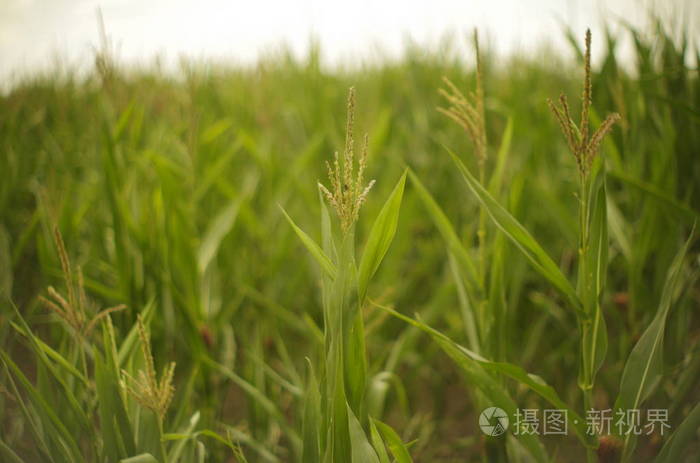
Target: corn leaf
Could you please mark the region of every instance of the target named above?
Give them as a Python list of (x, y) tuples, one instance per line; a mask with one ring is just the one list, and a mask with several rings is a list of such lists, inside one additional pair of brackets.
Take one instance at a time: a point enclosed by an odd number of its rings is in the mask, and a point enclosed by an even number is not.
[(0, 271), (0, 295), (3, 295), (10, 299), (12, 295), (13, 280), (12, 263), (12, 254), (10, 250), (10, 239), (4, 227), (0, 224), (0, 268), (3, 271)]
[[(514, 401), (500, 383), (493, 377), (475, 360), (478, 356), (473, 357), (465, 353), (465, 349), (452, 341), (448, 337), (420, 322), (405, 316), (389, 308), (377, 305), (384, 310), (429, 334), (445, 353), (455, 362), (470, 384), (479, 389), (485, 397), (491, 404), (504, 410), (512, 420), (515, 416), (518, 408)], [(522, 444), (537, 462), (548, 462), (548, 457), (542, 444), (537, 437), (531, 434), (520, 433), (517, 437)]]
[(379, 430), (387, 443), (389, 448), (397, 463), (412, 463), (412, 459), (406, 446), (396, 432), (388, 425), (380, 421), (372, 419), (372, 422)]
[(198, 251), (198, 267), (201, 273), (205, 271), (216, 254), (224, 238), (231, 230), (238, 214), (241, 201), (238, 197), (223, 208), (212, 221), (207, 230)]
[(298, 227), (284, 209), (280, 207), (282, 212), (297, 235), (304, 245), (321, 267), (330, 277), (334, 279), (336, 275), (336, 270), (335, 266), (329, 258), (314, 240), (305, 233), (302, 229)]
[(377, 270), (388, 250), (396, 231), (400, 208), (407, 174), (404, 172), (375, 220), (367, 240), (363, 254), (360, 263), (358, 275), (358, 289), (360, 304), (364, 299), (369, 281)]
[(0, 439), (0, 454), (5, 462), (10, 463), (24, 463), (24, 461), (7, 445)]
[[(678, 289), (685, 256), (693, 236), (694, 228), (690, 237), (675, 257), (669, 268), (656, 315), (632, 350), (627, 361), (623, 372), (618, 396), (615, 403), (615, 409), (629, 410), (638, 409), (654, 390), (663, 372), (663, 344), (666, 321)], [(633, 450), (634, 444), (631, 438), (632, 433), (627, 433), (624, 439), (624, 445), (623, 458), (628, 458)]]
[(120, 460), (120, 463), (159, 463), (155, 457), (149, 453), (144, 453), (139, 455), (127, 458)]
[(302, 456), (302, 461), (310, 463), (319, 463), (321, 458), (320, 453), (320, 439), (322, 431), (319, 426), (322, 421), (321, 410), (321, 400), (318, 388), (318, 383), (311, 363), (307, 357), (308, 369), (307, 390), (304, 399), (304, 412), (302, 428), (302, 437), (303, 441)]
[(567, 299), (576, 311), (580, 313), (582, 308), (581, 303), (573, 287), (558, 267), (541, 246), (521, 224), (504, 208), (495, 200), (471, 173), (458, 157), (450, 150), (446, 148), (458, 168), (469, 188), (485, 208), (495, 223), (505, 234), (523, 253), (537, 271), (554, 285)]
[(377, 453), (380, 463), (390, 463), (389, 455), (388, 454), (385, 445), (377, 428), (373, 419), (370, 419), (369, 423), (370, 425), (370, 435), (372, 440), (372, 444), (374, 448)]
[(456, 233), (452, 224), (440, 207), (413, 171), (409, 170), (409, 176), (419, 196), (433, 221), (446, 243), (450, 251), (454, 256), (464, 273), (465, 281), (468, 287), (468, 291), (473, 295), (479, 295), (483, 290), (478, 278), (476, 268), (471, 257)]
[[(431, 336), (440, 346), (459, 366), (470, 369), (483, 383), (493, 390), (495, 380), (488, 375), (478, 374), (479, 370), (489, 370), (506, 376), (529, 388), (558, 409), (567, 410), (567, 418), (576, 435), (583, 444), (590, 447), (596, 447), (595, 439), (587, 434), (585, 421), (569, 406), (558, 396), (557, 392), (540, 377), (526, 372), (520, 367), (511, 363), (491, 361), (456, 343), (442, 333), (422, 322), (406, 316), (387, 307), (379, 306), (396, 317), (420, 329)], [(504, 396), (506, 392), (502, 391), (498, 394)], [(502, 399), (505, 403), (508, 407), (508, 401)], [(508, 412), (508, 408), (502, 408)]]
[(514, 121), (512, 116), (510, 116), (502, 136), (500, 145), (496, 157), (496, 164), (493, 173), (489, 182), (489, 191), (493, 196), (497, 196), (501, 189), (503, 181), (503, 175), (510, 150), (514, 127)]
[[(38, 415), (39, 415), (43, 432), (53, 441), (62, 444), (57, 447), (61, 449), (61, 456), (67, 461), (85, 461), (73, 436), (66, 427), (62, 420), (55, 412), (53, 407), (46, 401), (41, 393), (35, 388), (18, 367), (4, 351), (0, 351), (0, 356), (5, 365), (12, 374), (20, 383), (29, 396), (31, 403), (36, 409)], [(57, 453), (51, 456), (55, 458), (59, 456)]]
[(697, 436), (700, 431), (700, 402), (692, 410), (680, 425), (673, 433), (665, 443), (655, 461), (655, 463), (674, 463), (682, 461), (683, 450), (689, 445), (697, 442)]
[(607, 275), (608, 251), (607, 210), (605, 179), (605, 169), (602, 162), (598, 162), (590, 185), (589, 202), (586, 208), (589, 212), (589, 237), (579, 267), (579, 295), (583, 304), (583, 309), (587, 316), (581, 321), (582, 327), (582, 348), (585, 376), (581, 383), (587, 388), (593, 388), (596, 373), (603, 363), (607, 349), (607, 332), (605, 320), (602, 312), (601, 301)]
[(347, 407), (348, 423), (352, 456), (352, 463), (381, 463), (373, 447), (368, 440), (362, 427), (349, 405)]
[[(130, 356), (139, 341), (137, 325), (134, 324), (120, 346), (116, 358), (118, 367), (122, 367)], [(154, 299), (151, 299), (142, 311), (141, 316), (145, 325), (148, 326), (155, 310), (155, 303)]]

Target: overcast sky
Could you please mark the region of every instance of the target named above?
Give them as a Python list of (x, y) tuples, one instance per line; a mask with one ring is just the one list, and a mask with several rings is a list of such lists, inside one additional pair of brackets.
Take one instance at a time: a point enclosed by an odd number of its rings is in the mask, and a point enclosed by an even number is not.
[(0, 85), (5, 85), (18, 75), (51, 66), (57, 57), (75, 67), (87, 67), (92, 61), (93, 49), (99, 42), (96, 10), (101, 9), (108, 34), (117, 47), (119, 61), (123, 63), (149, 63), (157, 53), (166, 63), (176, 63), (179, 56), (222, 59), (249, 62), (283, 42), (300, 54), (306, 50), (312, 35), (320, 40), (326, 64), (331, 65), (371, 56), (377, 45), (390, 54), (399, 53), (408, 34), (414, 41), (428, 46), (435, 44), (446, 31), (467, 32), (477, 25), (489, 38), (489, 43), (500, 52), (507, 53), (528, 51), (545, 39), (566, 48), (561, 33), (561, 22), (568, 24), (582, 37), (586, 27), (590, 25), (594, 33), (594, 54), (596, 31), (600, 31), (601, 17), (616, 21), (623, 18), (636, 25), (647, 25), (649, 8), (693, 22), (693, 31), (700, 31), (700, 1), (696, 0), (444, 0), (413, 1), (409, 0), (298, 0), (201, 0), (194, 2), (179, 0), (0, 0)]

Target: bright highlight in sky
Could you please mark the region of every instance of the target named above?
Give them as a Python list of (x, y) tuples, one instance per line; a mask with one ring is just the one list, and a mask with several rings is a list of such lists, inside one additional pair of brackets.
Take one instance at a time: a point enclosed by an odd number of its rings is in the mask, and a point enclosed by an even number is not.
[[(502, 53), (528, 52), (548, 41), (558, 47), (569, 47), (562, 38), (562, 25), (569, 25), (579, 37), (589, 25), (596, 37), (602, 37), (602, 18), (615, 28), (620, 28), (621, 19), (637, 26), (648, 24), (650, 9), (667, 16), (692, 21), (691, 30), (699, 31), (700, 7), (694, 0), (659, 1), (655, 0), (512, 0), (464, 1), (360, 0), (356, 1), (320, 0), (285, 1), (281, 0), (201, 0), (196, 2), (156, 0), (145, 2), (138, 0), (4, 0), (0, 5), (0, 83), (6, 84), (10, 77), (53, 67), (57, 59), (74, 67), (90, 66), (93, 61), (94, 49), (99, 43), (97, 9), (101, 9), (107, 31), (115, 46), (119, 63), (150, 63), (157, 54), (166, 65), (176, 63), (180, 57), (230, 60), (247, 63), (255, 61), (260, 55), (284, 43), (296, 53), (303, 54), (308, 48), (312, 36), (321, 43), (325, 64), (351, 63), (375, 55), (378, 49), (391, 56), (400, 53), (409, 37), (416, 43), (426, 46), (436, 46), (447, 32), (463, 34), (478, 26), (488, 46)], [(594, 41), (594, 49), (602, 46), (602, 40)]]

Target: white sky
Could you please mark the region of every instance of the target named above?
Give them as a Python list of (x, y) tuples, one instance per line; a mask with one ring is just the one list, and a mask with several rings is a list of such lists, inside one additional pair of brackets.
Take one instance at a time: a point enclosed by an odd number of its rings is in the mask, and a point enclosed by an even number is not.
[(158, 54), (166, 64), (177, 62), (178, 57), (225, 59), (249, 63), (284, 41), (298, 54), (306, 51), (312, 34), (320, 40), (325, 63), (330, 65), (370, 57), (378, 46), (387, 53), (396, 55), (402, 48), (408, 35), (422, 45), (435, 45), (446, 31), (464, 33), (477, 26), (496, 50), (503, 53), (526, 52), (546, 40), (563, 49), (569, 50), (561, 32), (560, 21), (570, 24), (581, 38), (587, 25), (593, 29), (595, 45), (602, 46), (601, 18), (607, 18), (613, 23), (622, 18), (638, 26), (647, 24), (649, 8), (689, 21), (696, 37), (700, 28), (700, 0), (431, 0), (425, 1), (401, 0), (300, 0), (296, 1), (272, 0), (201, 0), (194, 2), (179, 0), (0, 0), (0, 86), (6, 86), (19, 75), (51, 67), (57, 59), (77, 68), (89, 66), (93, 59), (92, 50), (99, 42), (96, 10), (101, 7), (108, 34), (117, 48), (119, 63), (149, 63)]

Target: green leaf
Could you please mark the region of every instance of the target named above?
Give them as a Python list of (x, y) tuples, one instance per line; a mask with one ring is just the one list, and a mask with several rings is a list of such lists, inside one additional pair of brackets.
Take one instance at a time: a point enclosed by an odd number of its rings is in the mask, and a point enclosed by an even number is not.
[(149, 453), (145, 453), (120, 460), (120, 463), (159, 463), (158, 460)]
[(322, 422), (321, 407), (321, 400), (318, 388), (318, 383), (310, 360), (307, 357), (308, 371), (307, 387), (304, 399), (304, 414), (302, 428), (302, 437), (303, 441), (302, 456), (302, 461), (310, 463), (319, 463), (321, 458), (320, 453), (320, 438), (322, 430), (319, 428)]
[[(490, 375), (479, 374), (479, 370), (489, 370), (507, 376), (532, 390), (558, 409), (567, 410), (567, 419), (580, 441), (586, 446), (595, 447), (595, 437), (587, 435), (585, 421), (569, 406), (559, 397), (556, 391), (538, 376), (528, 373), (520, 367), (511, 363), (491, 361), (454, 342), (450, 338), (419, 320), (415, 320), (387, 307), (379, 306), (396, 317), (420, 329), (431, 336), (459, 366), (470, 370), (478, 380), (473, 383), (478, 387), (482, 387), (496, 391), (496, 387), (501, 388)], [(506, 392), (502, 391), (497, 393), (505, 398)], [(508, 412), (508, 408), (502, 408)]]
[[(130, 356), (139, 341), (137, 325), (134, 324), (120, 346), (117, 355), (117, 367), (122, 367)], [(155, 310), (155, 304), (154, 299), (151, 299), (142, 311), (141, 316), (145, 325), (148, 326)]]
[(88, 381), (82, 373), (69, 362), (63, 356), (30, 332), (29, 333), (22, 327), (11, 321), (11, 326), (21, 335), (26, 337), (31, 342), (36, 344), (40, 350), (44, 352), (47, 356), (53, 360), (61, 367), (81, 381), (83, 384), (87, 385)]
[(375, 220), (367, 240), (363, 254), (360, 263), (358, 277), (358, 290), (360, 304), (364, 299), (369, 281), (377, 270), (388, 250), (396, 231), (400, 208), (407, 175), (405, 171), (398, 182)]
[(240, 388), (271, 417), (275, 419), (286, 433), (293, 446), (300, 447), (301, 443), (300, 439), (296, 432), (288, 425), (284, 416), (272, 400), (271, 400), (257, 388), (252, 384), (244, 379), (228, 368), (215, 361), (208, 357), (202, 357), (202, 362), (232, 381)]
[[(236, 444), (232, 447), (237, 463), (245, 463), (249, 460), (246, 459), (240, 444), (244, 444), (249, 448), (259, 455), (262, 460), (271, 463), (278, 463), (280, 460), (275, 455), (270, 452), (269, 448), (265, 444), (258, 441), (246, 433), (231, 427), (227, 427), (227, 431), (231, 439), (236, 441)], [(205, 430), (199, 433), (207, 435)], [(214, 437), (215, 433), (211, 433), (211, 437)]]
[(490, 330), (485, 337), (491, 344), (491, 349), (485, 352), (493, 352), (493, 357), (497, 360), (501, 360), (506, 359), (508, 339), (507, 331), (509, 325), (508, 320), (505, 283), (504, 281), (505, 277), (507, 242), (505, 237), (502, 232), (495, 230), (493, 239), (489, 279), (489, 296), (488, 296), (486, 313), (482, 315), (489, 317), (491, 323), (489, 326)]
[[(60, 386), (62, 395), (65, 399), (65, 403), (69, 406), (81, 427), (82, 432), (91, 432), (94, 430), (84, 409), (79, 402), (73, 388), (66, 379), (49, 359), (49, 350), (53, 351), (54, 356), (57, 360), (59, 365), (65, 368), (70, 372), (69, 362), (52, 349), (46, 350), (43, 346), (49, 347), (32, 333), (30, 328), (22, 316), (15, 304), (11, 303), (16, 316), (22, 326), (22, 331), (29, 341), (32, 348), (37, 358), (41, 359), (41, 363), (50, 373), (50, 379), (56, 382), (50, 386), (52, 391), (56, 385)], [(42, 383), (39, 381), (39, 394), (44, 399), (46, 398), (41, 389)], [(85, 376), (80, 376), (82, 380)]]
[(386, 397), (392, 386), (394, 392), (399, 410), (406, 415), (410, 415), (407, 396), (405, 388), (399, 376), (391, 371), (384, 370), (377, 373), (370, 379), (367, 390), (367, 394), (365, 403), (369, 415), (374, 416), (382, 416), (384, 413)]
[(631, 229), (629, 224), (626, 221), (615, 200), (612, 196), (607, 196), (607, 213), (608, 223), (612, 238), (617, 242), (620, 250), (628, 263), (632, 261), (632, 247), (626, 231)]
[(700, 431), (700, 403), (698, 403), (679, 426), (668, 439), (661, 450), (654, 463), (673, 463), (680, 462), (685, 448), (692, 444), (697, 442), (697, 436)]
[(335, 266), (332, 262), (314, 240), (298, 227), (284, 209), (280, 206), (282, 212), (292, 227), (295, 232), (307, 249), (320, 265), (323, 270), (333, 279), (335, 278), (337, 272)]
[(477, 271), (472, 259), (460, 240), (451, 223), (440, 207), (413, 171), (409, 170), (409, 176), (419, 196), (436, 226), (446, 243), (450, 251), (454, 256), (463, 271), (470, 295), (477, 296), (483, 291), (477, 275)]
[[(693, 236), (694, 228), (690, 236), (676, 256), (670, 265), (657, 312), (651, 323), (644, 332), (630, 354), (623, 372), (618, 396), (615, 403), (615, 409), (629, 410), (638, 409), (653, 391), (663, 372), (663, 343), (666, 321), (679, 286), (679, 279), (683, 266), (684, 259)], [(624, 438), (625, 442), (623, 454), (623, 459), (630, 456), (634, 446), (630, 438), (632, 433), (628, 433)]]
[[(504, 410), (512, 420), (515, 416), (518, 409), (517, 405), (497, 379), (493, 377), (477, 362), (470, 356), (465, 354), (464, 348), (455, 343), (444, 335), (422, 323), (405, 316), (389, 308), (379, 306), (397, 317), (431, 335), (433, 339), (448, 356), (454, 361), (466, 378), (470, 385), (477, 388), (491, 404)], [(520, 433), (517, 438), (536, 461), (543, 462), (549, 461), (545, 449), (536, 435)]]
[(352, 413), (346, 399), (344, 387), (344, 377), (342, 360), (340, 354), (339, 343), (340, 339), (337, 337), (331, 341), (331, 349), (327, 356), (327, 360), (331, 360), (327, 365), (328, 376), (332, 375), (333, 383), (329, 388), (326, 397), (327, 410), (326, 415), (329, 421), (330, 442), (327, 441), (326, 450), (331, 449), (330, 460), (327, 453), (324, 457), (324, 461), (343, 463), (350, 463), (353, 458), (352, 452), (353, 442), (351, 437), (349, 413)]
[(374, 449), (368, 440), (363, 429), (358, 420), (353, 413), (349, 405), (347, 407), (348, 423), (352, 456), (352, 463), (381, 463)]
[(134, 453), (136, 448), (132, 429), (121, 393), (119, 383), (119, 373), (116, 368), (108, 332), (109, 328), (104, 328), (106, 349), (106, 359), (103, 359), (99, 352), (95, 352), (94, 362), (95, 380), (98, 403), (98, 412), (100, 419), (100, 428), (107, 456), (110, 461), (115, 461)]
[(372, 444), (376, 452), (377, 452), (380, 463), (390, 463), (389, 457), (387, 452), (383, 441), (372, 418), (369, 422), (370, 426), (370, 433), (372, 441)]
[(199, 248), (197, 260), (200, 273), (205, 271), (216, 254), (224, 237), (229, 233), (239, 212), (241, 200), (239, 198), (232, 201), (219, 212), (209, 225)]
[(112, 397), (109, 393), (109, 382), (106, 378), (105, 367), (100, 355), (96, 353), (94, 360), (96, 390), (98, 399), (97, 404), (100, 423), (100, 430), (106, 458), (110, 461), (116, 461), (126, 455), (120, 455), (120, 449), (117, 440), (119, 433), (115, 430), (114, 411), (115, 407), (112, 399), (116, 399), (121, 396)]
[(499, 191), (501, 190), (503, 175), (510, 150), (514, 126), (514, 121), (512, 116), (509, 116), (507, 124), (502, 136), (501, 143), (496, 158), (496, 163), (489, 185), (489, 191), (492, 195), (497, 196)]
[(10, 238), (4, 227), (0, 224), (0, 270), (0, 295), (5, 295), (8, 299), (12, 297), (13, 275), (12, 255), (10, 249)]
[(10, 463), (24, 463), (24, 461), (8, 446), (0, 439), (0, 454), (3, 458), (3, 461)]
[(404, 443), (395, 431), (388, 425), (380, 421), (372, 419), (372, 423), (376, 425), (387, 443), (389, 448), (397, 463), (412, 463), (412, 459)]
[[(74, 438), (54, 409), (44, 398), (40, 392), (36, 389), (18, 367), (4, 351), (0, 351), (0, 356), (8, 371), (17, 379), (28, 394), (32, 405), (36, 408), (43, 431), (44, 435), (55, 441), (62, 441), (61, 448), (67, 461), (85, 461)], [(59, 455), (51, 455), (55, 458)]]
[[(167, 461), (172, 462), (177, 462), (180, 458), (185, 449), (185, 446), (189, 440), (195, 438), (194, 430), (198, 423), (200, 418), (200, 412), (196, 411), (190, 418), (187, 427), (182, 434), (178, 441), (168, 455)], [(168, 440), (170, 435), (164, 435), (164, 439)]]
[(481, 352), (480, 324), (477, 328), (477, 316), (475, 309), (475, 305), (479, 304), (479, 300), (472, 304), (470, 300), (470, 295), (466, 289), (464, 275), (453, 253), (448, 252), (448, 257), (449, 267), (454, 277), (457, 293), (460, 311), (468, 343), (474, 351)]
[(337, 252), (332, 234), (332, 223), (330, 213), (325, 201), (324, 196), (319, 188), (318, 194), (319, 200), (319, 205), (321, 212), (321, 237), (322, 249), (327, 256), (334, 258), (337, 256)]
[(235, 124), (232, 119), (227, 117), (219, 120), (210, 125), (202, 132), (201, 136), (201, 140), (203, 144), (210, 143), (220, 136)]
[[(28, 426), (35, 438), (35, 447), (52, 463), (56, 461), (52, 454), (47, 441), (48, 437), (45, 432), (46, 428), (41, 427), (38, 418), (31, 405), (26, 403), (11, 375), (10, 371), (7, 365), (3, 363), (7, 384), (12, 386), (11, 394), (12, 392), (29, 426)], [(3, 353), (0, 350), (0, 355)]]
[[(346, 397), (352, 409), (359, 415), (362, 413), (367, 379), (367, 364), (365, 344), (364, 325), (361, 311), (358, 311), (355, 316), (349, 332), (344, 352), (346, 391)], [(364, 421), (365, 416), (361, 415)]]
[(451, 156), (468, 186), (487, 211), (494, 222), (505, 234), (523, 253), (537, 271), (554, 285), (567, 299), (579, 314), (582, 309), (582, 305), (573, 287), (558, 267), (540, 245), (522, 225), (504, 208), (496, 201), (471, 173), (458, 157), (449, 149), (445, 148)]
[(607, 208), (605, 178), (605, 168), (602, 162), (598, 162), (594, 170), (593, 179), (590, 183), (590, 191), (586, 208), (590, 215), (588, 227), (589, 231), (588, 242), (585, 247), (584, 253), (579, 263), (579, 295), (583, 304), (583, 310), (588, 316), (580, 321), (582, 336), (581, 342), (583, 367), (581, 372), (584, 376), (581, 383), (583, 388), (592, 389), (594, 384), (595, 376), (604, 361), (607, 349), (607, 331), (601, 305), (607, 275), (608, 253)]
[(613, 177), (625, 183), (638, 189), (656, 199), (670, 206), (688, 217), (696, 220), (700, 218), (700, 212), (685, 204), (679, 201), (671, 195), (660, 189), (656, 186), (650, 183), (646, 182), (626, 173), (617, 170), (613, 170), (608, 173)]

